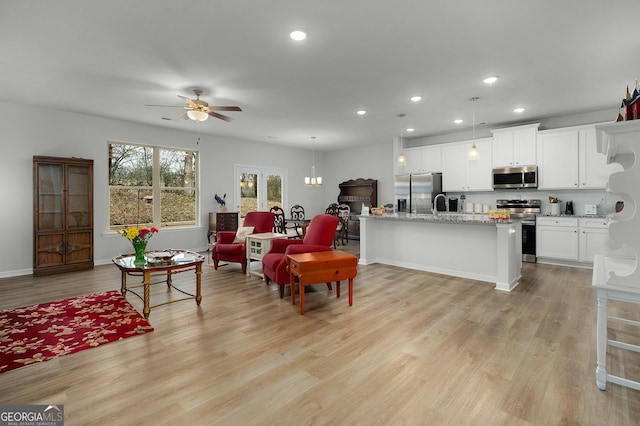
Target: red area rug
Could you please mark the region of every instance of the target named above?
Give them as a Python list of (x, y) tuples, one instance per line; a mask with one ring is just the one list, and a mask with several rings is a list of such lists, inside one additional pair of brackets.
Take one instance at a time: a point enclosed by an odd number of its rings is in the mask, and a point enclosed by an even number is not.
[(91, 295), (71, 298), (60, 301), (29, 306), (15, 309), (0, 311), (0, 373), (31, 364), (45, 361), (61, 356), (129, 337), (153, 331), (153, 328), (118, 291), (110, 291)]

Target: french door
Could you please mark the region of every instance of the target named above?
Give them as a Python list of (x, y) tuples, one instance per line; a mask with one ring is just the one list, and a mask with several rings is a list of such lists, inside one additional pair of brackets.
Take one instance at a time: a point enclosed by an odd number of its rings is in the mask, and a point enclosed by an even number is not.
[(236, 209), (240, 212), (240, 216), (244, 217), (248, 211), (267, 211), (275, 205), (279, 206), (283, 208), (287, 203), (287, 170), (283, 169), (249, 166), (240, 166), (236, 165), (234, 173), (235, 177), (235, 194), (234, 198), (237, 202)]

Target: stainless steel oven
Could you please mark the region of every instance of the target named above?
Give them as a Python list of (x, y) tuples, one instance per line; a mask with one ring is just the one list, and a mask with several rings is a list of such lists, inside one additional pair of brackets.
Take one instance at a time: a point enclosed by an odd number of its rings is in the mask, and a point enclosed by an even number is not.
[(522, 260), (526, 262), (536, 263), (536, 215), (541, 212), (541, 200), (497, 200), (497, 208), (509, 211), (511, 218), (521, 220), (522, 222)]

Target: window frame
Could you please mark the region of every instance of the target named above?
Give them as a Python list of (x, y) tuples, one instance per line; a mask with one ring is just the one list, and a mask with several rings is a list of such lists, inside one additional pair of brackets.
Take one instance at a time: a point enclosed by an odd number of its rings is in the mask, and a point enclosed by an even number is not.
[[(108, 231), (112, 232), (116, 232), (126, 226), (141, 225), (148, 225), (153, 226), (159, 229), (171, 229), (195, 227), (199, 227), (201, 222), (200, 215), (200, 175), (199, 171), (200, 153), (197, 149), (180, 148), (119, 141), (107, 141), (107, 185)], [(152, 177), (151, 186), (135, 186), (111, 185), (111, 166), (109, 162), (111, 150), (111, 145), (116, 145), (138, 147), (144, 148), (152, 150)], [(159, 200), (159, 202), (152, 202), (152, 223), (124, 224), (115, 225), (111, 223), (111, 199), (112, 189), (121, 189), (123, 188), (136, 190), (151, 190), (152, 200)], [(188, 153), (192, 153), (195, 157), (194, 164), (193, 177), (195, 181), (192, 187), (174, 187), (162, 185), (160, 161), (162, 151), (171, 151)], [(188, 223), (180, 224), (185, 221), (162, 222), (162, 193), (173, 190), (194, 190), (194, 217), (193, 221), (189, 220)]]

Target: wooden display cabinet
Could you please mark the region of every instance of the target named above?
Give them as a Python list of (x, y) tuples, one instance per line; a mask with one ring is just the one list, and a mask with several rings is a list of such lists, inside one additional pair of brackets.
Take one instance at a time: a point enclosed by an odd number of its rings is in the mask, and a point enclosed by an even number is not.
[(373, 179), (364, 179), (360, 178), (339, 183), (340, 193), (337, 200), (339, 204), (345, 204), (350, 206), (351, 214), (348, 223), (348, 235), (357, 239), (359, 238), (360, 229), (358, 216), (361, 212), (363, 203), (367, 207), (371, 208), (377, 206), (377, 180)]
[(93, 160), (39, 156), (33, 156), (34, 193), (34, 245), (33, 274), (37, 276), (94, 268), (93, 231)]

